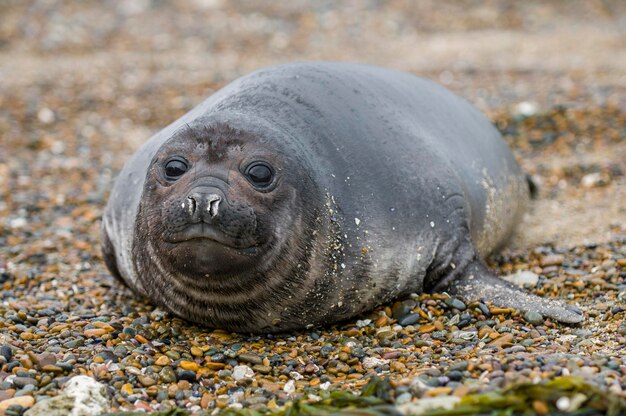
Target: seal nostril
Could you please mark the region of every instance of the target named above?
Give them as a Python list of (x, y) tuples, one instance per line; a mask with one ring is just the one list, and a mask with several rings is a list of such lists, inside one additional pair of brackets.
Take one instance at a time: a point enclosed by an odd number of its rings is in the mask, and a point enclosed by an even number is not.
[(221, 197), (215, 194), (212, 194), (207, 197), (208, 205), (207, 209), (212, 219), (218, 215), (218, 211), (219, 205), (221, 201)]
[(190, 196), (187, 197), (187, 198), (189, 202), (189, 213), (192, 217), (193, 216), (196, 210), (196, 201), (194, 197)]

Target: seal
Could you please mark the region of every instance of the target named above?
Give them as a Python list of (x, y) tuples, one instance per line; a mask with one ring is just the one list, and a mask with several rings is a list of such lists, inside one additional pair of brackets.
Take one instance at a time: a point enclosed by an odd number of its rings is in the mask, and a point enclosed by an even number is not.
[(501, 306), (535, 311), (568, 324), (582, 321), (581, 311), (560, 301), (535, 297), (498, 278), (484, 263), (483, 258), (506, 243), (530, 198), (527, 180), (497, 130), (476, 108), (436, 83), (405, 73), (364, 65), (322, 62), (290, 64), (263, 69), (235, 80), (147, 141), (128, 161), (118, 177), (103, 216), (103, 253), (108, 268), (137, 292), (179, 316), (204, 325), (240, 332), (281, 332), (342, 321), (411, 293), (445, 291), (473, 300), (482, 299)]

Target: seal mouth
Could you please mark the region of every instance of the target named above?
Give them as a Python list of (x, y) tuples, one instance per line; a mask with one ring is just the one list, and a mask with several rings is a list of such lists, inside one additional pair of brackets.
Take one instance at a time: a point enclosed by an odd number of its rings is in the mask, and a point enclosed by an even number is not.
[(256, 253), (257, 244), (253, 243), (251, 244), (245, 241), (240, 242), (222, 232), (210, 224), (203, 222), (199, 222), (188, 225), (181, 231), (172, 234), (165, 238), (165, 242), (176, 244), (187, 242), (211, 242), (219, 244), (226, 247), (250, 254)]

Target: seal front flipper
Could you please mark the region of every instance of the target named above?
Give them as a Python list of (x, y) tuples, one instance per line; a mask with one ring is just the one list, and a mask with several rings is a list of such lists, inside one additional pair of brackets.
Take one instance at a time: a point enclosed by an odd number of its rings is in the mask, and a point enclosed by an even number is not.
[(576, 307), (554, 299), (546, 299), (525, 292), (511, 283), (499, 278), (485, 265), (480, 260), (476, 260), (466, 268), (464, 273), (451, 283), (446, 289), (448, 293), (461, 296), (469, 300), (476, 300), (483, 299), (501, 307), (510, 307), (518, 309), (524, 312), (535, 311), (546, 317), (562, 322), (571, 324), (580, 323), (583, 319), (582, 312)]

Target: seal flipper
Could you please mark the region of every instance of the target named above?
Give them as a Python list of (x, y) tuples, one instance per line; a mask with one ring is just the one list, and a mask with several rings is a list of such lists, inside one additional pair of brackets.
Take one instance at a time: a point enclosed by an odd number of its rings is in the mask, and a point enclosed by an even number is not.
[(461, 296), (469, 300), (476, 300), (483, 299), (501, 307), (512, 307), (525, 312), (530, 311), (535, 311), (545, 316), (561, 322), (573, 324), (583, 321), (582, 311), (576, 307), (554, 299), (546, 299), (527, 293), (511, 283), (497, 277), (482, 261), (477, 259), (466, 268), (464, 273), (455, 280), (451, 281), (445, 289), (448, 293)]
[(126, 284), (119, 271), (115, 254), (115, 249), (104, 226), (102, 226), (101, 231), (102, 248), (101, 248), (104, 261), (112, 276), (113, 276), (122, 283)]

